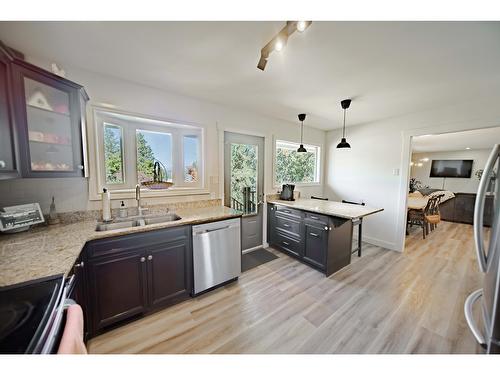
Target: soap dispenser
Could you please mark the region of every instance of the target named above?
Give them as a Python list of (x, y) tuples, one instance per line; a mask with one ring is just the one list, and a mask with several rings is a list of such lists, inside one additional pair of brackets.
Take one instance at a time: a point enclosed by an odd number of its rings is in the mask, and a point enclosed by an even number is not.
[(119, 214), (118, 214), (120, 218), (126, 218), (128, 214), (127, 209), (125, 206), (124, 202), (122, 199), (119, 210)]
[(110, 193), (107, 188), (103, 188), (102, 199), (102, 218), (103, 222), (107, 222), (111, 221), (111, 210), (110, 197)]

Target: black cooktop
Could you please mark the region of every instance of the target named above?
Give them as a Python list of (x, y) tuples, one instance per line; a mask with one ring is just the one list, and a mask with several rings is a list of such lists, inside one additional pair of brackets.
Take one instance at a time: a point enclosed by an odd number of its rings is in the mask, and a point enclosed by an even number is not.
[(52, 313), (57, 304), (63, 279), (60, 275), (30, 282), (2, 288), (0, 288), (0, 353), (8, 353), (12, 354), (31, 353), (37, 350), (44, 338), (45, 329)]

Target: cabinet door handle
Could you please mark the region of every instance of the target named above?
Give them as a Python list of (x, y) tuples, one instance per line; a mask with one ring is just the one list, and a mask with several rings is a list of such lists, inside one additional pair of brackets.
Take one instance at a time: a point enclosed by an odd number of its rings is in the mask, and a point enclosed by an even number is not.
[(78, 165), (78, 167), (76, 167), (80, 170), (83, 170), (84, 168), (84, 166), (82, 165)]
[(150, 261), (154, 258), (152, 257), (154, 256), (150, 255), (147, 257), (148, 261)]
[(0, 168), (5, 168), (6, 166), (6, 164), (4, 160), (0, 160)]
[(284, 222), (283, 226), (288, 228), (291, 226), (289, 224), (285, 223)]
[(284, 241), (282, 241), (283, 244), (287, 246), (290, 245), (288, 242)]
[(319, 235), (315, 233), (311, 232), (310, 231), (310, 235), (314, 237), (318, 237)]
[(311, 215), (310, 218), (314, 220), (319, 220), (319, 217)]
[(291, 211), (289, 210), (283, 210), (283, 212), (287, 213), (291, 213)]
[(146, 258), (145, 260), (145, 257), (141, 257), (140, 260), (141, 263), (145, 262)]
[(84, 266), (84, 261), (81, 261), (81, 262), (74, 265), (75, 268), (83, 268)]

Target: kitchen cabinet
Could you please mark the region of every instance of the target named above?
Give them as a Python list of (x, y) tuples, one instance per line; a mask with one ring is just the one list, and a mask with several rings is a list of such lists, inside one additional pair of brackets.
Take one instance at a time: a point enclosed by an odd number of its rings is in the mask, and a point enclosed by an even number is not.
[(321, 215), (287, 207), (277, 204), (268, 203), (268, 221), (267, 240), (270, 245), (324, 273), (328, 276), (349, 264), (351, 260), (352, 234), (353, 227), (351, 220), (331, 216)]
[(19, 174), (17, 166), (15, 141), (14, 124), (11, 104), (12, 100), (10, 90), (11, 58), (0, 42), (0, 179), (14, 178), (19, 177)]
[(84, 176), (84, 166), (83, 147), (85, 114), (82, 108), (82, 102), (86, 102), (88, 98), (82, 86), (46, 71), (21, 60), (16, 60), (11, 64), (12, 74), (12, 91), (14, 114), (16, 124), (19, 152), (20, 169), (23, 177), (73, 177)]
[(103, 258), (90, 261), (88, 273), (89, 277), (90, 303), (92, 311), (92, 324), (93, 330), (97, 331), (105, 327), (139, 314), (145, 312), (147, 305), (146, 253), (144, 249), (140, 249), (109, 257)]
[(148, 274), (149, 278), (148, 282), (149, 288), (149, 307), (154, 308), (169, 305), (182, 300), (191, 292), (191, 262), (191, 252), (189, 246), (189, 241), (176, 241), (162, 244), (148, 249), (148, 253), (147, 257), (148, 263)]
[[(473, 224), (475, 206), (476, 194), (472, 193), (455, 193), (455, 197), (440, 204), (440, 209), (441, 219), (447, 221), (469, 224)], [(492, 214), (494, 196), (486, 196), (485, 201), (483, 220), (483, 225), (488, 227), (492, 225), (493, 212)]]
[(85, 246), (86, 274), (88, 286), (87, 312), (90, 322), (90, 336), (94, 336), (105, 329), (134, 317), (140, 316), (181, 301), (189, 297), (192, 292), (192, 261), (191, 226), (176, 227), (91, 241)]

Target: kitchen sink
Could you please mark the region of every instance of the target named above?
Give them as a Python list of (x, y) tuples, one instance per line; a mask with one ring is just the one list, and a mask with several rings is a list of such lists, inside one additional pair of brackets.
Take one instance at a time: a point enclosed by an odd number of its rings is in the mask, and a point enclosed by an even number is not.
[(104, 231), (137, 227), (169, 222), (179, 220), (182, 218), (174, 213), (170, 213), (163, 215), (156, 215), (138, 216), (133, 218), (123, 219), (116, 219), (113, 221), (108, 223), (100, 222), (97, 225), (95, 230), (99, 232)]

